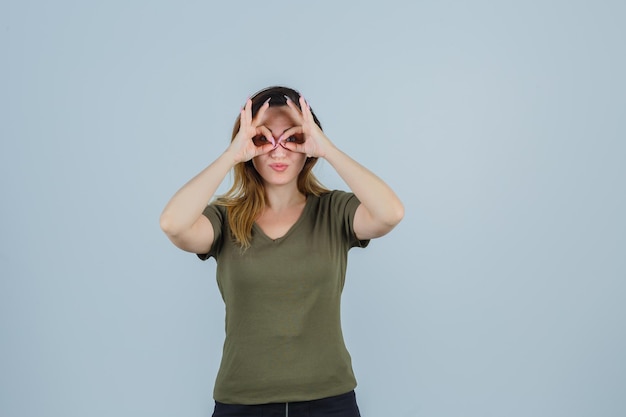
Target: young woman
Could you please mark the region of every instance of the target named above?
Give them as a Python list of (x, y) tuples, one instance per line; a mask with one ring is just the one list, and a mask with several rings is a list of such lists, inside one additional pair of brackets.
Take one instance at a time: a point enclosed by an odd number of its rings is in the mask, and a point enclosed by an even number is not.
[[(393, 191), (382, 180), (337, 148), (322, 131), (320, 123), (308, 104), (297, 91), (284, 87), (271, 87), (259, 92), (247, 101), (236, 122), (230, 146), (211, 164), (181, 188), (169, 201), (161, 216), (161, 228), (177, 247), (197, 254), (202, 259), (216, 258), (218, 285), (226, 306), (226, 336), (221, 363), (214, 389), (215, 408), (214, 417), (275, 415), (320, 417), (325, 416), (359, 417), (354, 391), (356, 381), (342, 335), (340, 320), (340, 299), (345, 277), (348, 250), (354, 246), (365, 247), (371, 239), (385, 235), (401, 221), (404, 213), (403, 205)], [(328, 191), (315, 178), (312, 169), (318, 158), (326, 158), (352, 191)], [(207, 205), (230, 169), (234, 169), (234, 182), (230, 191)]]

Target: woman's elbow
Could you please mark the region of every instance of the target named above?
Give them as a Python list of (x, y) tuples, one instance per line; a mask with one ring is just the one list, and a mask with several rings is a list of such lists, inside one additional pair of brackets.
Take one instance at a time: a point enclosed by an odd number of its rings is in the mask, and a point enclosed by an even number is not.
[(179, 229), (176, 224), (173, 218), (167, 212), (163, 212), (160, 217), (159, 222), (161, 230), (168, 236), (171, 237), (175, 236), (179, 233)]
[(376, 229), (373, 234), (373, 236), (378, 237), (384, 236), (393, 230), (402, 220), (404, 216), (404, 209), (401, 203), (393, 207), (393, 209), (387, 212), (384, 217), (381, 217), (377, 223)]
[(389, 212), (387, 217), (386, 222), (392, 229), (401, 222), (404, 217), (405, 212), (403, 204), (399, 200), (392, 208)]

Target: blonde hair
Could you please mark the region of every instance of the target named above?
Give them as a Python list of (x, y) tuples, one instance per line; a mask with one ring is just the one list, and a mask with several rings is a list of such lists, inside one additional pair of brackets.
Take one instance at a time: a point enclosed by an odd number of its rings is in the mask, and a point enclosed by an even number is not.
[[(254, 222), (264, 209), (266, 205), (265, 188), (261, 177), (250, 160), (236, 165), (233, 170), (234, 175), (232, 188), (215, 200), (216, 204), (226, 207), (230, 229), (233, 237), (238, 245), (244, 250), (250, 246), (252, 238), (252, 229)], [(251, 97), (252, 103), (252, 112), (253, 118), (263, 103), (271, 97), (270, 106), (282, 106), (286, 105), (285, 97), (287, 97), (299, 106), (300, 94), (295, 90), (285, 87), (276, 86), (262, 90)], [(298, 176), (297, 183), (298, 190), (306, 196), (312, 195), (317, 196), (330, 192), (318, 180), (312, 172), (318, 158), (307, 157), (304, 165)], [(240, 129), (240, 119), (238, 115), (234, 125), (231, 140), (232, 141)], [(321, 128), (321, 124), (313, 112), (314, 121)]]

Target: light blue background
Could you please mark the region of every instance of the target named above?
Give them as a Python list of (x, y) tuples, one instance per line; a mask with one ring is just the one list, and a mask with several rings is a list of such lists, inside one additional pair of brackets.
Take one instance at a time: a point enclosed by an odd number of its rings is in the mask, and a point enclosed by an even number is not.
[[(625, 7), (622, 1), (394, 1), (376, 2), (220, 1), (12, 1), (1, 2), (0, 215), (0, 414), (7, 417), (210, 416), (212, 388), (223, 342), (223, 307), (214, 278), (214, 261), (204, 263), (173, 247), (159, 229), (158, 218), (164, 204), (181, 185), (225, 150), (235, 116), (248, 95), (268, 85), (284, 84), (298, 89), (308, 98), (334, 143), (390, 183), (406, 204), (406, 217), (399, 227), (364, 250), (352, 250), (343, 308), (344, 331), (359, 382), (357, 390), (363, 417), (626, 416), (626, 156)], [(328, 163), (321, 163), (315, 172), (331, 188), (345, 188)]]

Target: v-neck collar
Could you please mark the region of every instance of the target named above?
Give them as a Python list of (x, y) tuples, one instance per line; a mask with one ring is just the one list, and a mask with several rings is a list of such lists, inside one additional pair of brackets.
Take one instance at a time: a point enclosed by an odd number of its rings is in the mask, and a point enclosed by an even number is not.
[(259, 225), (255, 221), (253, 224), (253, 228), (257, 233), (257, 234), (265, 239), (276, 243), (280, 242), (284, 240), (302, 223), (311, 204), (312, 196), (310, 193), (306, 198), (304, 207), (298, 218), (291, 226), (286, 233), (279, 237), (274, 239), (268, 236)]

